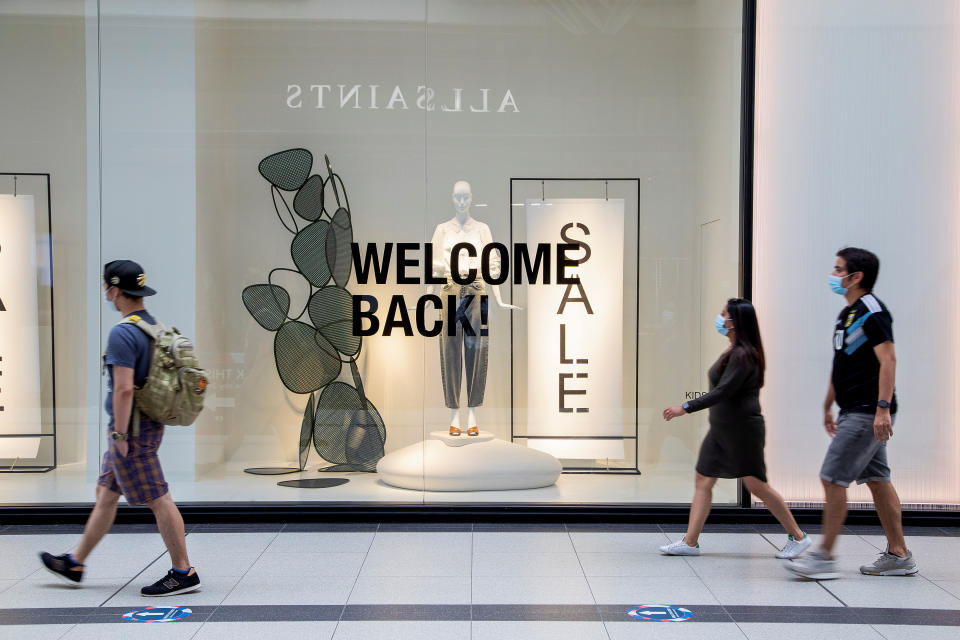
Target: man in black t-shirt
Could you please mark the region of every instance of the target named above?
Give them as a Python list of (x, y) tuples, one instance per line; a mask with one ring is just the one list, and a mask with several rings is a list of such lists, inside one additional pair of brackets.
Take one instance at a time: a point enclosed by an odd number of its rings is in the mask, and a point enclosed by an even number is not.
[[(892, 484), (885, 446), (892, 435), (897, 408), (895, 389), (896, 362), (891, 315), (886, 306), (871, 293), (879, 272), (879, 261), (876, 255), (864, 249), (846, 248), (838, 252), (830, 283), (832, 291), (845, 297), (847, 305), (837, 318), (833, 336), (834, 357), (831, 378), (824, 405), (824, 426), (832, 439), (819, 474), (825, 491), (822, 539), (819, 547), (811, 551), (805, 556), (786, 565), (794, 574), (813, 579), (833, 579), (838, 577), (833, 549), (847, 514), (847, 488), (851, 482), (868, 485), (888, 543), (887, 550), (871, 565), (862, 566), (859, 571), (866, 575), (911, 575), (917, 573), (918, 567), (903, 537), (900, 499)], [(833, 414), (834, 401), (841, 411), (836, 421)]]

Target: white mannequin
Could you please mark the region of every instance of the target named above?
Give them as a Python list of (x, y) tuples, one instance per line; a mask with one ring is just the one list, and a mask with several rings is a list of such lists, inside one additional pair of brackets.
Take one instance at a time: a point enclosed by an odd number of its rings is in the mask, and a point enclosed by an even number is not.
[[(446, 223), (456, 222), (461, 229), (471, 220), (472, 191), (470, 184), (466, 181), (461, 180), (456, 182), (453, 190), (452, 199), (455, 209), (455, 217)], [(523, 310), (515, 305), (505, 303), (502, 299), (498, 285), (489, 285), (498, 306), (505, 309), (518, 310)], [(457, 408), (451, 410), (449, 426), (462, 428), (461, 410)], [(469, 407), (467, 415), (467, 428), (477, 427), (478, 424), (475, 407)], [(433, 294), (435, 290), (435, 285), (427, 285), (427, 294)]]

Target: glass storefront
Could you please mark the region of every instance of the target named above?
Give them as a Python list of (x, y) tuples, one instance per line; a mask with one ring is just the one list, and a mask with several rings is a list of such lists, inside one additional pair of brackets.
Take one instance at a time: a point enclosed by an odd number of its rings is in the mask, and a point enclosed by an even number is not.
[[(739, 0), (581, 2), (440, 0), (252, 3), (235, 0), (137, 1), (57, 2), (46, 15), (11, 4), (0, 23), (5, 79), (23, 90), (2, 108), (3, 156), (11, 171), (42, 168), (51, 174), (53, 322), (43, 315), (52, 276), (41, 252), (35, 255), (41, 371), (56, 381), (56, 463), (44, 447), (32, 457), (0, 452), (3, 467), (55, 466), (45, 473), (9, 473), (0, 480), (0, 503), (90, 503), (107, 437), (99, 359), (118, 314), (101, 299), (101, 264), (120, 257), (138, 260), (158, 295), (147, 302), (156, 317), (194, 339), (210, 381), (203, 414), (191, 428), (168, 427), (160, 457), (178, 502), (233, 503), (257, 502), (683, 504), (691, 500), (695, 457), (708, 424), (706, 412), (666, 424), (660, 411), (706, 391), (706, 370), (725, 346), (711, 320), (741, 285), (740, 155), (744, 4)], [(43, 182), (22, 179), (19, 194), (33, 197), (38, 222), (46, 214)], [(42, 430), (52, 428), (52, 379), (33, 419)], [(718, 504), (739, 504), (738, 483), (724, 479), (714, 493)], [(460, 278), (473, 267), (478, 279)]]

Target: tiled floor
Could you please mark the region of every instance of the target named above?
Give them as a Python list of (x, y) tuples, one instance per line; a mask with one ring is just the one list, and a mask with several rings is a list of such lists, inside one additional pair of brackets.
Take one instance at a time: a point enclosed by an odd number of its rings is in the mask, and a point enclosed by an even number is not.
[[(188, 549), (204, 583), (202, 591), (166, 601), (141, 599), (138, 588), (163, 574), (170, 564), (159, 536), (148, 527), (118, 527), (91, 556), (82, 588), (65, 587), (38, 567), (37, 551), (66, 551), (79, 541), (78, 527), (0, 527), (0, 638), (128, 638), (227, 639), (307, 637), (325, 639), (442, 638), (505, 639), (736, 638), (742, 640), (960, 638), (960, 531), (925, 529), (907, 538), (922, 567), (920, 575), (910, 578), (876, 578), (859, 575), (857, 569), (884, 548), (884, 539), (869, 530), (849, 530), (839, 546), (843, 579), (826, 582), (803, 582), (790, 577), (772, 555), (784, 537), (768, 527), (713, 527), (701, 537), (702, 556), (694, 558), (663, 557), (656, 547), (678, 536), (675, 526), (509, 525), (470, 523), (446, 525), (386, 524), (194, 525), (188, 529)], [(683, 606), (693, 612), (689, 621), (664, 624), (636, 621), (627, 614), (634, 606), (655, 604)], [(123, 613), (148, 606), (189, 606), (191, 615), (165, 625), (123, 621)]]

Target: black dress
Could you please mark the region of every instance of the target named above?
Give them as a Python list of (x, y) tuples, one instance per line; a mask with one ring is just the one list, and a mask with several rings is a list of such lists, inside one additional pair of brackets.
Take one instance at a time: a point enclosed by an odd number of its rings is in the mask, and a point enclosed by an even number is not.
[(764, 460), (765, 424), (759, 401), (760, 381), (759, 364), (751, 357), (741, 357), (737, 354), (729, 358), (721, 373), (721, 366), (726, 356), (721, 356), (710, 369), (708, 375), (710, 386), (710, 392), (687, 403), (687, 411), (692, 413), (709, 407), (710, 428), (701, 446), (696, 467), (697, 472), (707, 477), (724, 478), (735, 478), (754, 476), (766, 483), (766, 469)]

